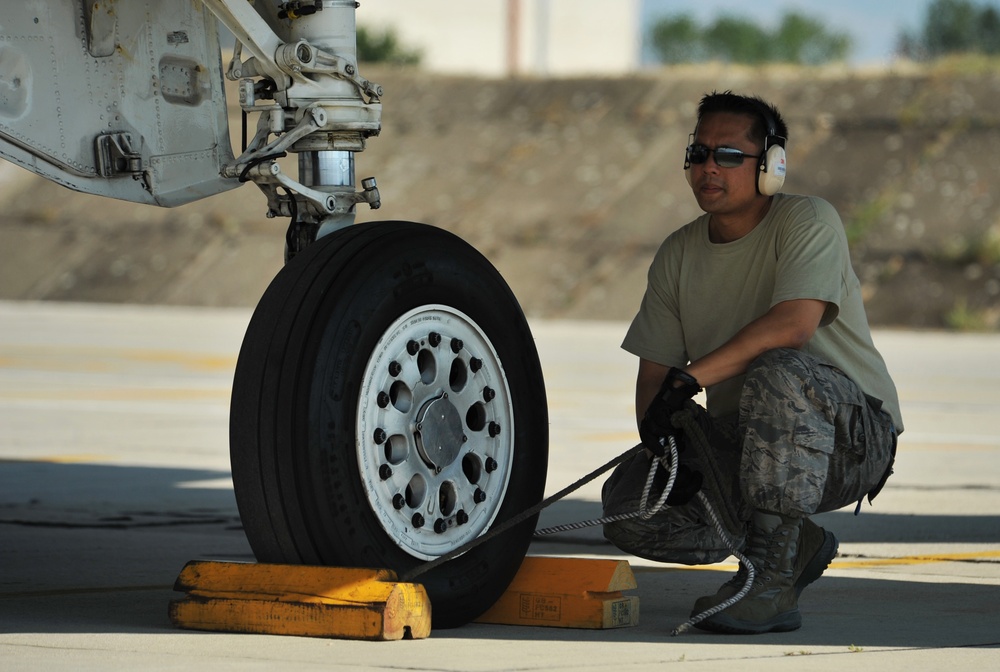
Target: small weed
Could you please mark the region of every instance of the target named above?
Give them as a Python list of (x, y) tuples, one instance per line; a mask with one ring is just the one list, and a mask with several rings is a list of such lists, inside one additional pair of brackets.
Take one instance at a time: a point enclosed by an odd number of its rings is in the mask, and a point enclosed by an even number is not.
[(976, 331), (990, 331), (997, 328), (997, 318), (996, 311), (988, 309), (977, 310), (969, 308), (967, 300), (963, 297), (957, 300), (952, 309), (945, 314), (944, 319), (947, 326), (953, 330), (969, 332)]
[(917, 126), (924, 121), (926, 114), (923, 108), (922, 101), (918, 99), (906, 105), (902, 106), (898, 113), (899, 124), (902, 128), (913, 127)]
[(861, 242), (865, 235), (883, 218), (890, 208), (892, 199), (889, 195), (883, 194), (873, 200), (855, 207), (845, 221), (845, 230), (849, 245), (853, 246)]
[(864, 651), (863, 647), (860, 647), (853, 644), (851, 644), (848, 648), (849, 651), (853, 653), (859, 653)]
[(959, 265), (977, 263), (986, 266), (1000, 264), (1000, 227), (992, 226), (982, 233), (954, 238), (944, 245), (940, 255), (943, 260)]
[(802, 651), (792, 651), (783, 653), (786, 656), (805, 656), (812, 655), (811, 651), (800, 650)]
[(905, 260), (903, 256), (898, 254), (894, 254), (883, 264), (878, 273), (878, 278), (879, 282), (886, 282), (898, 274), (904, 268)]
[(933, 63), (930, 69), (931, 74), (951, 78), (958, 76), (975, 76), (995, 73), (1000, 61), (994, 56), (978, 53), (967, 53), (944, 57)]
[(987, 231), (988, 232), (977, 241), (977, 245), (974, 249), (977, 259), (982, 265), (995, 265), (1000, 264), (1000, 230), (994, 227)]

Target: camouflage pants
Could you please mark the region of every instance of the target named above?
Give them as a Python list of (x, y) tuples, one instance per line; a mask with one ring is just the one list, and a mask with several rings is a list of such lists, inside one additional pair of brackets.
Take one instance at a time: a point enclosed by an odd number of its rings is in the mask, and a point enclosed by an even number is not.
[[(759, 356), (748, 368), (739, 403), (738, 418), (716, 420), (695, 404), (690, 405), (718, 464), (721, 483), (713, 505), (717, 507), (729, 502), (745, 525), (729, 533), (741, 546), (751, 511), (764, 510), (799, 517), (840, 508), (876, 494), (890, 468), (895, 449), (895, 437), (890, 416), (881, 410), (881, 401), (868, 396), (840, 370), (796, 349), (776, 349)], [(662, 510), (650, 519), (635, 518), (604, 525), (604, 536), (621, 549), (637, 556), (660, 561), (700, 565), (721, 561), (731, 554), (726, 544), (714, 528), (701, 502), (696, 498), (687, 504)], [(605, 482), (602, 497), (606, 515), (637, 510), (650, 465), (649, 455), (642, 453), (620, 465)], [(692, 468), (699, 469), (697, 452), (686, 446), (683, 461), (694, 460)]]

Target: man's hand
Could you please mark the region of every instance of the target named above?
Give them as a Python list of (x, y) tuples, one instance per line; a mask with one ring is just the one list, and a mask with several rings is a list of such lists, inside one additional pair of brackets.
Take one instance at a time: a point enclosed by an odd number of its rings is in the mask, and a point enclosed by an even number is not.
[(682, 408), (685, 403), (701, 390), (697, 381), (691, 376), (678, 368), (670, 368), (658, 392), (647, 409), (639, 427), (640, 438), (644, 446), (659, 457), (665, 455), (665, 446), (670, 436), (679, 439), (679, 430), (672, 425), (671, 418), (674, 413)]
[(674, 427), (671, 420), (674, 413), (683, 408), (684, 404), (702, 389), (693, 377), (679, 369), (671, 368), (668, 372), (660, 389), (648, 408), (640, 424), (640, 435), (643, 445), (659, 458), (666, 454), (669, 437), (673, 436), (678, 445), (678, 459), (677, 474), (673, 489), (667, 499), (667, 503), (672, 506), (682, 505), (691, 500), (701, 487), (703, 478), (701, 473), (690, 469), (680, 458), (680, 453), (683, 449), (680, 430)]

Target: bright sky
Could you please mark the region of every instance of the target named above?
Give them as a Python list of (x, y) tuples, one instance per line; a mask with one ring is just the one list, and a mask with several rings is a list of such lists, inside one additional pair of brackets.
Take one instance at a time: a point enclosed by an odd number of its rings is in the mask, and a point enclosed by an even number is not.
[[(914, 31), (922, 26), (930, 0), (754, 0), (750, 2), (743, 0), (643, 0), (644, 25), (648, 25), (659, 16), (678, 14), (689, 14), (702, 24), (710, 23), (722, 13), (746, 18), (764, 25), (775, 25), (787, 11), (797, 11), (824, 22), (832, 30), (849, 33), (853, 44), (851, 61), (858, 64), (880, 63), (891, 60), (898, 35), (904, 31)], [(978, 6), (994, 5), (1000, 8), (1000, 0), (972, 0)]]

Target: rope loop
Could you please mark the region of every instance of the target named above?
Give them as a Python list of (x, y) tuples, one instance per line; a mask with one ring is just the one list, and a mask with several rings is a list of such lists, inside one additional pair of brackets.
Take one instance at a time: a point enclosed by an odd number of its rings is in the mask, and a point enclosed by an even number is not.
[[(675, 419), (701, 458), (708, 471), (708, 488), (698, 491), (696, 495), (716, 531), (728, 549), (747, 569), (747, 579), (739, 592), (721, 603), (692, 617), (671, 631), (672, 637), (682, 634), (698, 623), (736, 604), (750, 592), (757, 574), (752, 562), (740, 552), (739, 544), (727, 530), (739, 529), (738, 516), (723, 503), (723, 510), (729, 524), (728, 529), (709, 497), (705, 489), (721, 499), (719, 469), (705, 435), (690, 413), (675, 413)], [(666, 502), (674, 486), (677, 477), (679, 456), (675, 436), (667, 436), (670, 454), (652, 460), (638, 509), (635, 511), (535, 530), (537, 537), (641, 517), (647, 521), (668, 506)], [(433, 560), (420, 564), (400, 576), (401, 581), (407, 582), (503, 533), (538, 513), (545, 508), (637, 454), (646, 448), (639, 444), (557, 493), (490, 530), (485, 534)], [(654, 504), (649, 503), (656, 474), (661, 467), (667, 471), (669, 480)]]

